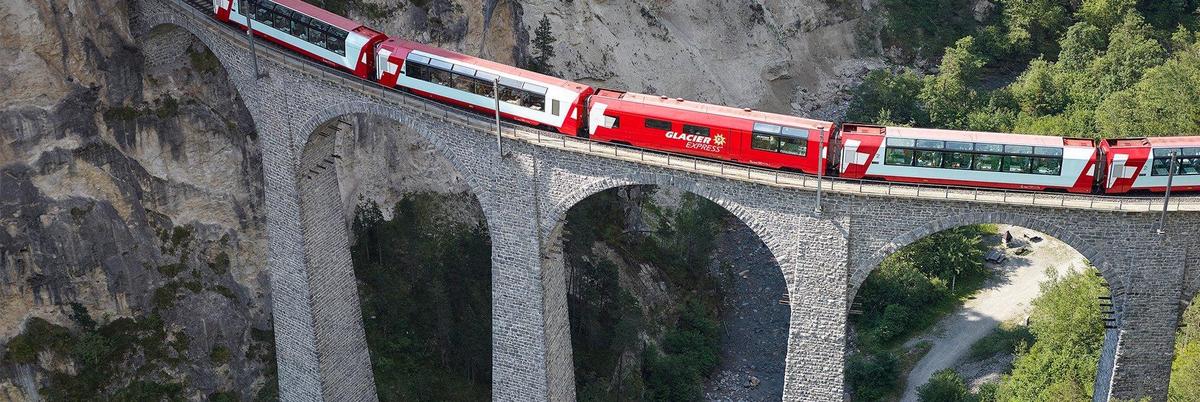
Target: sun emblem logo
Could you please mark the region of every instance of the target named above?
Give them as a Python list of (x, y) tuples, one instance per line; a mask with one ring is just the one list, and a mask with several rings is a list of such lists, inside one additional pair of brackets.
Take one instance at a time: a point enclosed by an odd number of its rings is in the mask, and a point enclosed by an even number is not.
[(723, 146), (724, 145), (726, 141), (724, 136), (720, 134), (716, 134), (713, 138), (714, 143), (719, 146)]

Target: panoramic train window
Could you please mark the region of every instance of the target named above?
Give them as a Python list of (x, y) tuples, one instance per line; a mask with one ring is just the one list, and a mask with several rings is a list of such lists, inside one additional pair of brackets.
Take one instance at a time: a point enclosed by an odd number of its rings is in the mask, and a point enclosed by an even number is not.
[(949, 152), (945, 156), (943, 167), (951, 169), (971, 169), (972, 163), (973, 155), (969, 153), (959, 152)]
[(914, 151), (909, 149), (897, 148), (888, 148), (885, 153), (885, 164), (890, 165), (910, 166), (912, 164)]
[(644, 123), (644, 128), (649, 128), (661, 130), (671, 130), (671, 123), (667, 121), (659, 120), (655, 119), (647, 118)]
[(1171, 149), (1154, 149), (1153, 154), (1153, 162), (1151, 173), (1154, 176), (1165, 176), (1169, 175), (1169, 168), (1171, 161), (1171, 152), (1175, 152), (1176, 156), (1174, 175), (1200, 175), (1200, 148), (1173, 148)]
[(1062, 160), (1059, 158), (1037, 157), (1032, 161), (1033, 173), (1047, 175), (1059, 175), (1061, 172), (1061, 168)]
[[(243, 0), (240, 4), (239, 11), (244, 15), (252, 16), (254, 20), (309, 43), (314, 44), (341, 56), (345, 56), (345, 42), (349, 32), (269, 1)], [(248, 7), (251, 11), (245, 11)]]
[(688, 134), (707, 137), (709, 136), (709, 128), (705, 127), (689, 125), (684, 124), (683, 127), (683, 133)]
[(1002, 157), (998, 155), (983, 154), (979, 154), (975, 156), (973, 168), (974, 170), (987, 171), (1000, 171)]
[(1026, 173), (1030, 172), (1030, 166), (1032, 158), (1024, 156), (1004, 156), (1003, 161), (1003, 167), (1002, 171), (1013, 173)]
[[(410, 54), (406, 60), (405, 75), (412, 78), (486, 97), (492, 98), (495, 80), (499, 78), (498, 92), (500, 100), (507, 103), (524, 107), (537, 111), (544, 111), (548, 88), (503, 77), (464, 66), (451, 63), (414, 54)], [(555, 114), (558, 107), (556, 99)]]
[(919, 167), (940, 167), (942, 160), (942, 152), (936, 151), (931, 151), (919, 150), (915, 152), (915, 165)]

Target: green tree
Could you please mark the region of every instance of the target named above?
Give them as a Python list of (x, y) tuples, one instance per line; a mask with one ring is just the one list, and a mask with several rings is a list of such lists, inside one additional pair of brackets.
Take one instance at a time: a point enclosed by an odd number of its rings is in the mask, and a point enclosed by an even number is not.
[(1189, 49), (1180, 52), (1166, 63), (1148, 70), (1143, 79), (1130, 88), (1113, 94), (1104, 100), (1096, 112), (1098, 127), (1101, 133), (1113, 136), (1140, 135), (1151, 136), (1190, 134), (1200, 134), (1200, 55)]
[(928, 124), (928, 118), (918, 101), (923, 85), (921, 77), (910, 70), (895, 73), (885, 70), (870, 71), (859, 86), (850, 102), (847, 114), (847, 121), (870, 123), (890, 123), (902, 125), (915, 125), (919, 126)]
[(1137, 0), (1085, 0), (1077, 12), (1077, 17), (1093, 26), (1104, 28), (1114, 27), (1119, 25), (1131, 12), (1136, 12)]
[(1197, 295), (1181, 318), (1181, 327), (1176, 337), (1176, 348), (1170, 380), (1168, 399), (1172, 402), (1181, 402), (1190, 401), (1200, 394), (1200, 295)]
[(947, 48), (940, 65), (938, 75), (926, 77), (920, 97), (925, 106), (932, 124), (939, 127), (959, 129), (967, 127), (967, 114), (977, 106), (978, 95), (973, 87), (985, 62), (984, 58), (976, 52), (973, 37), (967, 36), (957, 41), (953, 47)]
[(962, 377), (952, 369), (944, 369), (934, 373), (927, 383), (920, 386), (917, 390), (920, 401), (925, 402), (972, 402), (976, 400), (967, 388)]
[(1128, 13), (1119, 25), (1109, 34), (1109, 45), (1104, 54), (1092, 62), (1087, 71), (1089, 80), (1079, 83), (1086, 87), (1096, 91), (1096, 104), (1108, 94), (1130, 87), (1138, 81), (1147, 70), (1165, 62), (1166, 50), (1150, 35), (1151, 29), (1137, 13)]
[(1026, 353), (1020, 353), (1014, 362), (1014, 367), (1010, 375), (1004, 378), (997, 391), (997, 400), (1073, 400), (1090, 399), (1104, 337), (1104, 332), (1097, 298), (1108, 294), (1094, 268), (1060, 278), (1052, 274), (1050, 279), (1041, 285), (1042, 294), (1033, 301), (1030, 329), (1036, 340)]
[(1066, 69), (1073, 70), (1083, 69), (1102, 54), (1107, 44), (1105, 33), (1095, 26), (1086, 22), (1079, 22), (1069, 27), (1060, 41), (1060, 50), (1057, 63)]
[(552, 73), (552, 67), (550, 64), (550, 60), (555, 54), (553, 43), (558, 40), (553, 36), (550, 23), (548, 16), (543, 15), (538, 27), (535, 31), (535, 36), (533, 40), (533, 45), (534, 51), (533, 58), (530, 64), (530, 69), (539, 73), (548, 74)]
[(1014, 48), (1034, 54), (1043, 53), (1053, 53), (1056, 45), (1055, 40), (1071, 21), (1068, 7), (1069, 1), (1059, 0), (1004, 0), (1003, 5), (1003, 21), (1008, 33), (1009, 41)]
[(1032, 61), (1024, 73), (1009, 88), (1014, 100), (1018, 103), (1021, 113), (1030, 116), (1039, 116), (1057, 114), (1063, 111), (1068, 102), (1067, 89), (1060, 87), (1060, 75), (1053, 64), (1041, 58)]

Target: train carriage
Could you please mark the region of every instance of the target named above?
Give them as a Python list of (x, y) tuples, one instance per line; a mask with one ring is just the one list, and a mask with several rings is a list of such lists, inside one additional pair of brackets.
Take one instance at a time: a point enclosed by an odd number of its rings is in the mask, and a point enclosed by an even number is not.
[(594, 139), (653, 149), (694, 155), (779, 169), (795, 170), (815, 174), (820, 164), (818, 152), (827, 146), (834, 123), (751, 110), (695, 102), (675, 98), (601, 89), (588, 100), (588, 134)]
[[(564, 134), (575, 135), (579, 132), (584, 100), (594, 91), (589, 86), (414, 42), (391, 38), (382, 43), (377, 52), (377, 77), (383, 86), (404, 88), (419, 95), (483, 112), (494, 113), (495, 105), (494, 90), (498, 89), (500, 100), (500, 113), (502, 117), (536, 126), (549, 127)], [(496, 79), (499, 85), (494, 88)]]
[(838, 169), (840, 176), (850, 178), (878, 178), (892, 181), (949, 185), (1036, 190), (1057, 189), (1086, 194), (1093, 189), (1097, 151), (1091, 140), (1048, 136), (874, 126), (843, 123), (840, 140), (841, 152), (838, 156)]
[(311, 58), (349, 72), (361, 78), (368, 79), (373, 72), (375, 47), (386, 39), (386, 35), (353, 21), (299, 0), (213, 0), (216, 18), (245, 29), (247, 22), (246, 14), (253, 13), (253, 29), (257, 35)]
[(1171, 185), (1173, 191), (1193, 191), (1200, 190), (1200, 136), (1110, 139), (1101, 142), (1101, 150), (1105, 164), (1106, 178), (1103, 184), (1104, 192), (1112, 194), (1133, 191), (1147, 191), (1160, 192), (1165, 191), (1168, 179), (1172, 152), (1175, 156), (1175, 170)]

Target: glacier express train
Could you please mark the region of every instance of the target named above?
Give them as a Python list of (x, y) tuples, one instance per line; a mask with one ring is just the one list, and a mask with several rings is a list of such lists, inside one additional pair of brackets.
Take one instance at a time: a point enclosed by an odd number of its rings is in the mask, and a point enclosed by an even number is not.
[(849, 178), (971, 187), (1115, 194), (1137, 191), (1164, 192), (1173, 156), (1175, 165), (1172, 191), (1200, 191), (1200, 136), (1093, 140), (1063, 137), (881, 126), (851, 123), (837, 123), (665, 97), (594, 87), (386, 35), (359, 23), (298, 0), (212, 0), (214, 17), (244, 30), (252, 24), (255, 35), (311, 59), (368, 81), (481, 113), (495, 113), (497, 91), (501, 118), (574, 136), (644, 148), (765, 167)]

